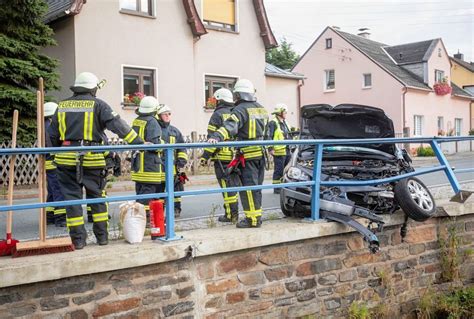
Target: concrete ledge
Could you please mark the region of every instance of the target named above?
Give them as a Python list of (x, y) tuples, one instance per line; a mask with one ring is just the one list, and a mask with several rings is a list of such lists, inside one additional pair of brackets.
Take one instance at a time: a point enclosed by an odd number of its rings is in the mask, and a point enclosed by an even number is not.
[[(296, 219), (284, 219), (280, 220), (265, 222), (261, 229), (237, 229), (233, 226), (228, 226), (209, 229), (201, 229), (181, 232), (185, 239), (167, 243), (160, 241), (152, 241), (147, 238), (140, 245), (132, 245), (126, 244), (122, 241), (117, 241), (103, 247), (91, 245), (82, 250), (68, 253), (26, 257), (14, 259), (7, 257), (0, 258), (0, 288), (90, 274), (143, 266), (177, 260), (189, 256), (198, 257), (284, 243), (353, 232), (353, 229), (334, 222), (328, 222), (324, 221), (312, 222)], [(401, 212), (385, 216), (386, 226), (401, 225), (405, 219)], [(463, 212), (465, 214), (473, 214), (472, 210)]]

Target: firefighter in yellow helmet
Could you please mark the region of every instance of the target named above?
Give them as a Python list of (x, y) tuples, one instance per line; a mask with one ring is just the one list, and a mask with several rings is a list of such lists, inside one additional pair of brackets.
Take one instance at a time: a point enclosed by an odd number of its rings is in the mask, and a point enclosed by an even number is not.
[[(235, 106), (229, 118), (225, 120), (221, 128), (214, 132), (208, 140), (209, 143), (215, 143), (233, 138), (242, 141), (251, 141), (262, 140), (264, 136), (264, 132), (268, 119), (268, 113), (265, 108), (256, 101), (255, 89), (251, 81), (244, 79), (239, 79), (234, 86), (235, 102)], [(265, 166), (264, 149), (260, 146), (244, 146), (236, 150), (236, 157), (229, 165), (229, 167), (241, 171), (239, 176), (241, 185), (246, 186), (260, 185), (263, 183)], [(240, 197), (246, 218), (240, 221), (235, 225), (239, 228), (247, 228), (260, 227), (262, 223), (261, 217), (262, 213), (262, 194), (261, 190), (247, 190), (240, 192)]]
[[(56, 147), (87, 146), (102, 146), (106, 128), (113, 132), (130, 144), (143, 144), (143, 141), (131, 127), (104, 101), (96, 97), (97, 90), (103, 85), (104, 81), (99, 81), (95, 75), (89, 72), (82, 72), (76, 78), (74, 84), (71, 88), (73, 95), (59, 103), (58, 109), (53, 117), (49, 131), (52, 145)], [(65, 200), (79, 200), (83, 198), (83, 187), (86, 192), (86, 199), (102, 198), (105, 185), (105, 172), (106, 164), (104, 152), (85, 152), (64, 152), (56, 154), (54, 161), (57, 166), (58, 179)], [(66, 221), (72, 241), (76, 249), (82, 249), (86, 244), (87, 233), (85, 227), (82, 206), (66, 206), (67, 216)], [(108, 245), (108, 212), (106, 203), (99, 204), (90, 204), (94, 223), (93, 231), (99, 245)]]
[[(288, 107), (284, 104), (277, 104), (272, 113), (275, 117), (268, 122), (266, 133), (266, 138), (270, 140), (286, 140), (290, 139), (290, 130), (286, 122), (287, 113)], [(273, 184), (280, 184), (282, 179), (284, 168), (288, 163), (290, 159), (290, 154), (288, 145), (276, 145), (268, 148), (270, 155), (273, 155), (274, 163)], [(280, 189), (275, 188), (274, 193), (280, 194)]]

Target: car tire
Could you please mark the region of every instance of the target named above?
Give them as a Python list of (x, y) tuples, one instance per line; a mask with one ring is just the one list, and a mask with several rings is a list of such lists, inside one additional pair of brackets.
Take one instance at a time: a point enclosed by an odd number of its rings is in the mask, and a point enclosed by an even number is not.
[(400, 180), (395, 186), (394, 191), (395, 200), (407, 216), (416, 221), (422, 222), (434, 216), (437, 210), (433, 196), (423, 182), (416, 178), (411, 177), (409, 178)]
[(288, 209), (285, 204), (284, 192), (280, 192), (280, 205), (282, 213), (287, 217), (294, 217), (294, 211)]

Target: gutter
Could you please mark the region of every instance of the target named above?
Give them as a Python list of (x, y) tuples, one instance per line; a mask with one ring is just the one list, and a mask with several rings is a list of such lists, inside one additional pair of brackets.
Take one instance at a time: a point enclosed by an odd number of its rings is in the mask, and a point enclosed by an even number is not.
[(265, 73), (265, 76), (281, 78), (297, 80), (302, 80), (306, 77), (303, 76), (291, 75), (278, 74), (270, 73)]

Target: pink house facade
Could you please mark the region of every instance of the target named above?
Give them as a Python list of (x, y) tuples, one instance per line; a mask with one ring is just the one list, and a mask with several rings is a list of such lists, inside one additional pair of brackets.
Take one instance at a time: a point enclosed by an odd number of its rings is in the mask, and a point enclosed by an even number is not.
[[(320, 103), (335, 105), (343, 103), (363, 104), (382, 108), (393, 121), (397, 136), (467, 135), (472, 125), (469, 110), (470, 102), (474, 97), (451, 82), (451, 62), (441, 39), (391, 46), (368, 39), (368, 32), (357, 35), (350, 34), (328, 26), (295, 65), (291, 71), (304, 74), (306, 78), (301, 91), (301, 105)], [(453, 87), (451, 94), (437, 95), (433, 89), (434, 83), (445, 81)], [(458, 151), (470, 150), (469, 144), (462, 145), (458, 145)]]

